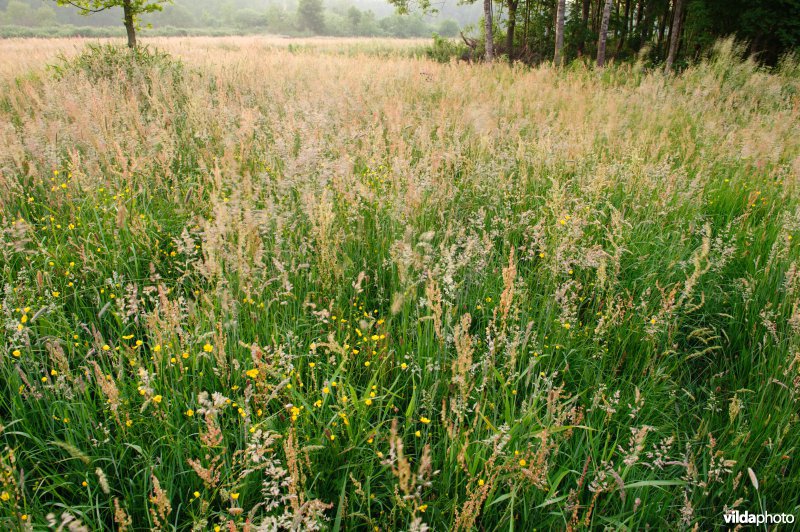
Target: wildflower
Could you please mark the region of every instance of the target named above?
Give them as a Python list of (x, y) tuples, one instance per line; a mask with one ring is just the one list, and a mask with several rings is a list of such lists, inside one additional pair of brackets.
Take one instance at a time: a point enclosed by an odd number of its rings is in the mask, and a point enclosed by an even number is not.
[(479, 479), (478, 482), (478, 486), (484, 486), (485, 482), (484, 479)]
[(403, 370), (407, 369), (408, 365), (406, 363), (402, 363), (400, 366), (402, 370)]
[(333, 434), (330, 435), (330, 440), (333, 441), (335, 440), (336, 436)]
[(207, 343), (203, 346), (203, 351), (209, 353), (213, 351), (213, 346)]
[(231, 499), (236, 500), (238, 500), (240, 494), (237, 492), (230, 494)]
[(521, 459), (519, 460), (519, 464), (521, 467), (525, 467), (527, 465), (527, 461), (525, 459)]
[(155, 403), (159, 404), (161, 403), (163, 398), (162, 395), (155, 395), (152, 399)]
[(259, 374), (259, 370), (254, 368), (247, 371), (246, 374), (249, 377), (255, 379)]
[(327, 387), (323, 387), (322, 391), (325, 395), (326, 394), (330, 393), (330, 389)]
[(365, 403), (367, 406), (371, 406), (373, 402), (372, 401), (371, 399), (367, 399), (366, 398)]
[(197, 491), (196, 490), (193, 494), (195, 498), (199, 498), (200, 497), (200, 493)]
[(160, 352), (161, 350), (162, 349), (160, 344), (158, 344), (154, 346), (153, 351), (156, 352)]
[(2, 491), (4, 492), (0, 493), (0, 499), (5, 502), (6, 500), (7, 502), (10, 498), (10, 496), (7, 491)]
[(423, 513), (427, 510), (428, 506), (426, 503), (425, 505), (421, 505), (419, 508), (419, 511)]
[(365, 361), (364, 364), (365, 367), (369, 367), (370, 365), (370, 361)]
[(111, 349), (109, 345), (107, 344), (106, 344), (102, 346), (102, 350), (105, 351), (109, 351)]
[(187, 409), (185, 413), (187, 417), (193, 417), (194, 415), (194, 410), (192, 409)]
[(52, 293), (53, 297), (57, 298), (58, 296), (59, 298), (60, 293), (57, 291), (53, 291)]
[(20, 350), (14, 350), (12, 353), (13, 356), (17, 358), (18, 358), (22, 355), (21, 354)]
[(416, 438), (417, 437), (421, 437), (421, 431), (417, 430), (415, 433)]
[(432, 421), (430, 419), (424, 416), (423, 415), (420, 419), (420, 423), (421, 422), (424, 424), (428, 424)]
[(310, 368), (314, 368), (316, 364), (313, 362), (311, 362), (308, 364)]

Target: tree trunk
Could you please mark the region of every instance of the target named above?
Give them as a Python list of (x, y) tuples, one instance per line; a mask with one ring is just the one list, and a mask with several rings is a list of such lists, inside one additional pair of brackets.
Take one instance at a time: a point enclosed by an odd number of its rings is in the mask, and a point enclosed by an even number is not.
[(554, 64), (557, 66), (561, 66), (564, 62), (563, 52), (564, 40), (564, 30), (565, 8), (565, 0), (558, 0), (557, 9), (555, 35), (555, 41)]
[(636, 19), (635, 24), (635, 33), (637, 34), (639, 39), (638, 45), (639, 49), (645, 37), (643, 34), (643, 29), (644, 5), (644, 0), (639, 0)]
[(590, 12), (590, 4), (591, 0), (583, 0), (582, 5), (582, 16), (581, 21), (582, 21), (580, 38), (577, 44), (578, 51), (578, 55), (581, 56), (584, 54), (585, 39), (589, 29), (588, 25)]
[(600, 27), (598, 43), (597, 58), (597, 66), (601, 68), (604, 67), (605, 61), (606, 44), (609, 22), (613, 1), (614, 0), (606, 0)]
[(666, 30), (667, 21), (669, 14), (669, 10), (661, 16), (656, 46), (659, 54), (661, 54), (664, 37)]
[(527, 54), (528, 50), (528, 32), (530, 17), (530, 9), (532, 0), (526, 0), (525, 5), (525, 17), (523, 35), (523, 53)]
[(484, 13), (485, 35), (485, 53), (486, 61), (490, 62), (494, 60), (493, 30), (492, 17), (492, 0), (484, 0)]
[(623, 22), (622, 28), (621, 35), (616, 47), (615, 56), (620, 53), (624, 45), (628, 32), (628, 28), (630, 16), (630, 6), (631, 8), (630, 0), (626, 0), (624, 9)]
[(137, 46), (136, 37), (132, 5), (131, 4), (131, 0), (123, 0), (123, 6), (124, 24), (127, 32), (128, 48), (133, 48)]
[(671, 71), (672, 67), (678, 51), (678, 47), (680, 40), (683, 12), (683, 0), (675, 0), (673, 20), (672, 27), (670, 33), (670, 42), (669, 51), (665, 65), (665, 71)]
[(518, 0), (509, 0), (508, 23), (506, 39), (506, 52), (508, 55), (509, 62), (513, 62), (513, 52), (516, 21)]

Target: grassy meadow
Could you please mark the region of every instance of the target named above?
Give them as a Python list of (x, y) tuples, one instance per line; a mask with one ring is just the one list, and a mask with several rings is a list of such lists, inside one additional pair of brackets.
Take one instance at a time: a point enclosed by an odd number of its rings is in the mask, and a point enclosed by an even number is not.
[(443, 530), (716, 529), (729, 509), (800, 514), (800, 68), (792, 59), (770, 72), (739, 56), (732, 42), (721, 42), (711, 58), (670, 77), (639, 64), (604, 69), (442, 64), (424, 58), (425, 41), (235, 38), (155, 38), (145, 59), (135, 65), (121, 52), (86, 51), (82, 40), (0, 40), (0, 526), (4, 530)]

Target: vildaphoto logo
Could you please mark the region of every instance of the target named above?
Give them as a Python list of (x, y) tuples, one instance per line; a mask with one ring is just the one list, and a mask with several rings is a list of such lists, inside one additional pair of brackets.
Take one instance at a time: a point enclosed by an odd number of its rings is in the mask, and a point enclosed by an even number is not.
[(795, 522), (795, 516), (792, 514), (760, 512), (762, 513), (752, 513), (748, 511), (741, 512), (736, 509), (724, 514), (724, 520), (726, 524), (753, 524), (757, 525), (770, 524), (791, 524)]

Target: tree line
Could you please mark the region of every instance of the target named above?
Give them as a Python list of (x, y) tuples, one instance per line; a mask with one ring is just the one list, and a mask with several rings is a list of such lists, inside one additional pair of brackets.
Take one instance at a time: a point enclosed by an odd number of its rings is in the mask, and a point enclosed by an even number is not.
[[(491, 61), (498, 57), (532, 63), (552, 60), (559, 65), (575, 59), (593, 59), (601, 68), (608, 60), (623, 61), (645, 54), (653, 61), (663, 63), (668, 70), (677, 64), (699, 58), (719, 38), (733, 35), (748, 43), (749, 52), (764, 63), (775, 64), (782, 55), (800, 47), (800, 0), (466, 0), (483, 2), (483, 18), (479, 28), (480, 39), (463, 38), (472, 49), (480, 48), (486, 60)], [(143, 14), (160, 11), (168, 0), (52, 0), (61, 5), (71, 5), (88, 14), (121, 7), (129, 46), (135, 46), (137, 22)], [(316, 33), (323, 32), (322, 0), (299, 0), (297, 15), (300, 26)], [(414, 11), (427, 13), (437, 10), (431, 0), (387, 0), (402, 14)], [(364, 15), (356, 10), (347, 15), (354, 26), (364, 20)]]
[[(480, 39), (467, 45), (482, 47), (484, 58), (490, 61), (498, 56), (530, 63), (552, 60), (558, 64), (576, 59), (593, 58), (601, 67), (609, 59), (621, 61), (633, 58), (644, 52), (654, 61), (664, 63), (668, 68), (677, 63), (698, 58), (720, 38), (732, 35), (748, 43), (748, 51), (765, 64), (775, 64), (783, 54), (800, 48), (800, 0), (496, 0), (471, 0), (483, 2), (483, 20)], [(430, 0), (387, 0), (403, 12), (417, 10), (425, 12), (436, 8)]]

